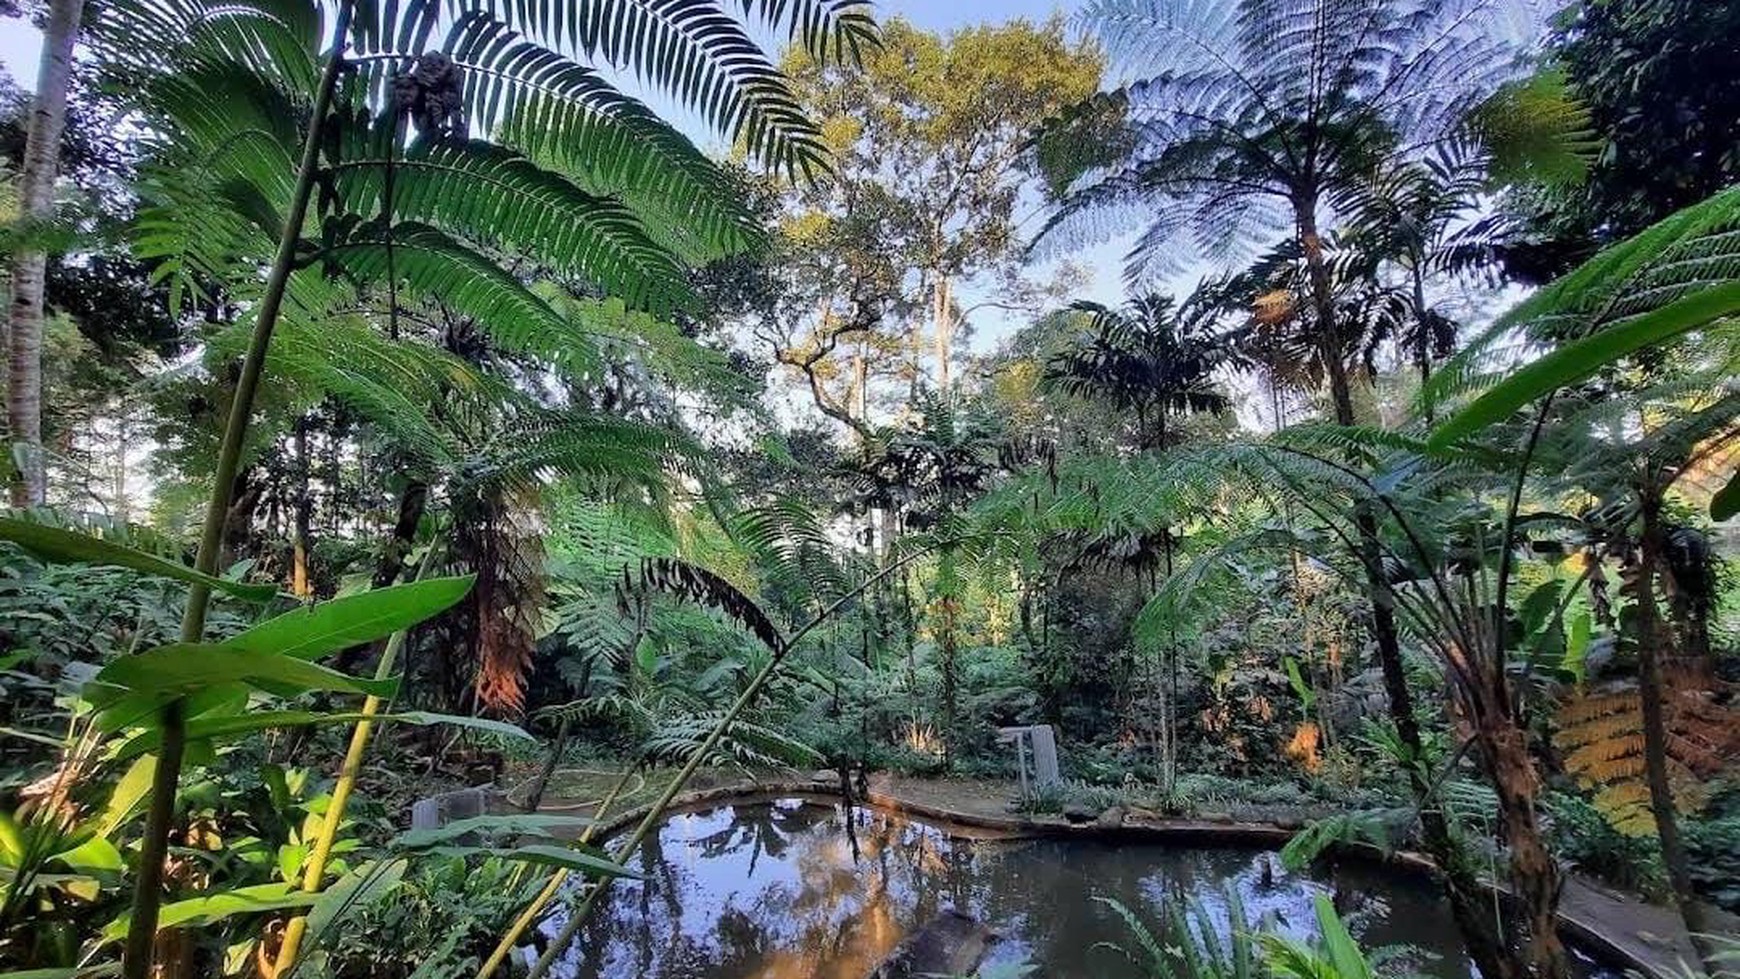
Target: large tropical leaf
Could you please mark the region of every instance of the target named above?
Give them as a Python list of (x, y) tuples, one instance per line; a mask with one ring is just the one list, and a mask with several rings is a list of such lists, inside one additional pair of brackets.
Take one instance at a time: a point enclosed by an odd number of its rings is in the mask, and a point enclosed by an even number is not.
[(17, 544), (43, 560), (55, 563), (85, 563), (125, 568), (154, 576), (200, 584), (241, 598), (258, 601), (270, 599), (277, 594), (276, 586), (268, 584), (251, 584), (212, 576), (150, 554), (87, 535), (9, 517), (0, 517), (0, 539)]

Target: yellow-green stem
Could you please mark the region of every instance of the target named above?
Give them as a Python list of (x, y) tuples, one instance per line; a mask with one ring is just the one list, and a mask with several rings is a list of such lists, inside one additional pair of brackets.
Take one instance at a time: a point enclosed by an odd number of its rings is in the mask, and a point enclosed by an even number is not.
[[(342, 766), (312, 851), (304, 868), (301, 887), (304, 892), (314, 893), (320, 890), (336, 837), (358, 777), (373, 729), (373, 719), (381, 707), (381, 699), (371, 695), (364, 702), (361, 712), (364, 716), (354, 727)], [(294, 965), (300, 944), (306, 934), (307, 920), (306, 915), (299, 915), (288, 922), (274, 966), (274, 975), (285, 976)], [(375, 672), (375, 679), (389, 678), (406, 641), (410, 629), (401, 629), (390, 635)], [(437, 561), (443, 540), (438, 536), (430, 546), (413, 580), (424, 580)]]
[[(297, 181), (235, 391), (218, 459), (195, 565), (196, 569), (208, 575), (216, 572), (233, 486), (271, 339), (293, 267), (297, 247), (316, 181), (323, 131), (342, 66), (342, 55), (351, 15), (350, 4), (340, 2), (336, 20), (335, 40), (317, 90), (297, 174)], [(186, 743), (185, 703), (177, 699), (166, 706), (161, 717), (161, 740), (152, 782), (152, 797), (141, 841), (140, 864), (123, 960), (122, 979), (147, 979), (150, 973), (161, 904), (165, 861)], [(183, 642), (197, 642), (203, 637), (210, 598), (210, 587), (195, 583), (190, 589), (180, 634)]]
[[(568, 868), (560, 868), (553, 872), (544, 887), (516, 919), (480, 968), (475, 979), (489, 979), (500, 967), (531, 925), (554, 898), (571, 873)], [(583, 846), (589, 843), (597, 828), (634, 773), (636, 767), (630, 764), (623, 772), (592, 816), (592, 822), (583, 830), (577, 844)]]

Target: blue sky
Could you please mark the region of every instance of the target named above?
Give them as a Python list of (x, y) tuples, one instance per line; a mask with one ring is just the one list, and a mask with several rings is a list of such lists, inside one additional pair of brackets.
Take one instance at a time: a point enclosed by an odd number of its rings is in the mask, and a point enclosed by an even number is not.
[[(902, 16), (927, 29), (943, 31), (983, 22), (997, 22), (1021, 18), (1040, 21), (1060, 12), (1067, 17), (1082, 0), (881, 0), (876, 5), (877, 17)], [(25, 20), (13, 19), (0, 21), (0, 63), (19, 85), (29, 88), (34, 86), (40, 47), (39, 33)], [(1123, 297), (1120, 282), (1121, 248), (1114, 243), (1071, 257), (1090, 277), (1079, 289), (1080, 297), (1115, 304)], [(1027, 316), (987, 310), (975, 315), (973, 350), (988, 352), (998, 341), (1025, 323)], [(962, 305), (971, 305), (988, 297), (968, 287), (961, 292)], [(1037, 228), (1041, 216), (1026, 212), (1024, 228)], [(1034, 268), (1035, 277), (1048, 277), (1049, 268)], [(691, 133), (705, 143), (704, 133)]]

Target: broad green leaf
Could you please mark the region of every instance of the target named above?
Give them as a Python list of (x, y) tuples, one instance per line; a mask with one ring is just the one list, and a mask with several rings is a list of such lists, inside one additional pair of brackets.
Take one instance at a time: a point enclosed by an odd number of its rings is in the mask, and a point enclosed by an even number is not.
[(1319, 894), (1315, 900), (1315, 908), (1324, 947), (1338, 979), (1368, 979), (1372, 974), (1370, 963), (1351, 936), (1327, 895)]
[(409, 867), (409, 861), (400, 857), (383, 863), (376, 861), (365, 863), (324, 890), (308, 912), (306, 924), (310, 946), (314, 945), (330, 923), (355, 909), (365, 907), (382, 899), (398, 887)]
[[(160, 909), (158, 930), (183, 925), (204, 925), (238, 914), (249, 914), (296, 907), (307, 907), (315, 903), (319, 895), (304, 892), (289, 884), (280, 882), (242, 887), (166, 904)], [(119, 917), (103, 929), (102, 936), (106, 942), (123, 939), (129, 930), (130, 914)]]
[[(163, 707), (176, 698), (174, 693), (161, 691), (133, 692), (117, 686), (93, 682), (85, 686), (82, 693), (87, 701), (101, 707), (94, 721), (97, 731), (107, 734), (134, 727), (156, 728)], [(197, 692), (185, 698), (184, 710), (188, 719), (239, 714), (245, 709), (250, 697), (248, 684), (236, 682), (217, 685)]]
[(85, 872), (102, 872), (119, 873), (125, 869), (125, 863), (115, 845), (102, 836), (93, 836), (73, 848), (58, 854), (54, 857), (74, 870)]
[(475, 576), (461, 576), (426, 580), (366, 592), (297, 609), (266, 621), (219, 643), (226, 648), (257, 653), (275, 653), (309, 661), (349, 647), (376, 640), (430, 618), (456, 603), (469, 591)]
[(402, 834), (394, 840), (394, 845), (410, 849), (420, 849), (451, 841), (472, 833), (491, 835), (500, 834), (549, 836), (552, 829), (581, 829), (591, 824), (592, 820), (585, 817), (530, 813), (526, 814), (489, 815), (454, 821), (437, 828), (411, 831)]
[(151, 575), (206, 585), (244, 599), (259, 601), (269, 600), (277, 594), (277, 586), (269, 584), (251, 584), (219, 578), (144, 552), (78, 533), (41, 525), (14, 518), (0, 517), (0, 539), (16, 543), (45, 561), (56, 563), (83, 563), (121, 567)]
[(98, 682), (140, 693), (184, 696), (225, 684), (241, 682), (261, 689), (347, 692), (389, 697), (397, 690), (397, 679), (373, 680), (352, 677), (319, 665), (283, 655), (242, 652), (216, 644), (176, 643), (115, 660), (97, 673)]
[(1565, 582), (1561, 579), (1550, 579), (1532, 590), (1520, 607), (1518, 614), (1525, 628), (1532, 631), (1537, 630), (1546, 625), (1548, 619), (1556, 610), (1561, 599)]
[(506, 860), (561, 868), (584, 873), (592, 873), (601, 876), (640, 879), (642, 875), (621, 865), (587, 851), (549, 844), (533, 844), (514, 848), (501, 848), (450, 846), (435, 847), (422, 852), (438, 856), (459, 856), (484, 855)]
[(107, 838), (128, 821), (137, 809), (139, 803), (150, 789), (155, 767), (155, 757), (147, 756), (137, 759), (116, 783), (109, 801), (97, 821), (97, 834)]
[(1590, 643), (1592, 632), (1592, 616), (1587, 612), (1582, 612), (1571, 618), (1562, 667), (1575, 676), (1579, 682), (1584, 679), (1585, 671), (1584, 658)]
[(1284, 660), (1284, 666), (1291, 686), (1301, 702), (1303, 708), (1307, 713), (1311, 711), (1315, 703), (1315, 693), (1302, 676), (1297, 660), (1291, 656), (1286, 656)]
[(117, 962), (83, 967), (32, 969), (12, 972), (0, 973), (0, 979), (95, 979), (119, 974), (121, 965)]
[(1507, 418), (1520, 409), (1636, 351), (1666, 341), (1721, 318), (1740, 312), (1740, 281), (1731, 281), (1708, 287), (1614, 327), (1608, 328), (1566, 345), (1517, 370), (1440, 425), (1430, 436), (1429, 445), (1440, 450)]
[(1728, 520), (1740, 513), (1740, 471), (1731, 476), (1725, 486), (1713, 496), (1710, 505), (1710, 514), (1712, 521), (1721, 522)]
[(0, 865), (15, 866), (27, 849), (23, 828), (13, 815), (0, 809)]
[(306, 844), (299, 843), (293, 844), (287, 843), (280, 846), (277, 855), (277, 863), (280, 875), (286, 882), (295, 883), (299, 880), (299, 872), (308, 853), (308, 848)]
[[(478, 717), (418, 711), (369, 715), (359, 712), (326, 713), (307, 711), (286, 710), (282, 711), (256, 711), (238, 714), (192, 718), (187, 723), (187, 735), (190, 741), (227, 739), (275, 728), (351, 723), (371, 719), (377, 723), (401, 722), (420, 726), (451, 725), (531, 741), (536, 739), (520, 727), (505, 722)], [(161, 731), (153, 727), (134, 735), (116, 751), (114, 760), (122, 761), (156, 749), (161, 742)]]

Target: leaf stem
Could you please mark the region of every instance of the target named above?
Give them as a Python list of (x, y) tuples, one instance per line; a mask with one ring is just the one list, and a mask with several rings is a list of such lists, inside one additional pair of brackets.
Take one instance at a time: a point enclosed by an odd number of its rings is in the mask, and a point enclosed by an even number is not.
[[(343, 63), (342, 54), (351, 16), (350, 3), (339, 3), (334, 40), (315, 98), (297, 175), (297, 182), (232, 402), (216, 469), (195, 565), (198, 571), (209, 576), (216, 572), (233, 486), (271, 339), (279, 315), (315, 183), (324, 128)], [(178, 698), (165, 707), (162, 717), (162, 740), (152, 780), (152, 798), (145, 825), (131, 919), (123, 960), (122, 979), (147, 979), (151, 972), (169, 838), (174, 817), (177, 790), (187, 742), (185, 704)], [(190, 588), (180, 633), (184, 643), (202, 639), (211, 595), (210, 585), (196, 581)]]
[[(306, 893), (319, 892), (350, 796), (353, 792), (382, 702), (379, 697), (371, 695), (366, 698), (361, 710), (363, 717), (356, 722), (336, 783), (312, 851), (305, 866), (301, 888)], [(274, 977), (288, 976), (295, 965), (299, 947), (307, 931), (307, 914), (300, 914), (288, 921), (273, 969)], [(388, 679), (413, 627), (408, 627), (391, 633), (373, 675), (377, 679)], [(435, 565), (445, 542), (442, 535), (437, 534), (419, 565), (413, 581), (423, 581)]]

